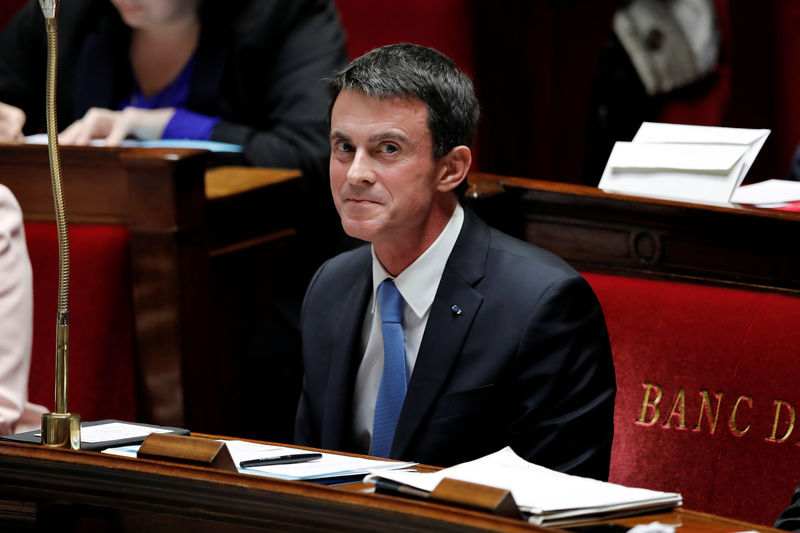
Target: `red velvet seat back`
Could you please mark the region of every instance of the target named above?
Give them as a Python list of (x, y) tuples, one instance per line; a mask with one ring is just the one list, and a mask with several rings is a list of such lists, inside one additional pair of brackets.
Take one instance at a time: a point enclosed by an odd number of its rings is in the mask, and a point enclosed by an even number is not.
[(786, 504), (800, 479), (800, 432), (795, 411), (800, 405), (800, 298), (763, 292), (587, 273), (586, 277), (598, 295), (606, 316), (617, 374), (618, 392), (615, 415), (615, 437), (612, 451), (611, 482), (683, 493), (685, 507), (771, 526)]
[[(81, 415), (83, 421), (113, 418), (132, 421), (136, 419), (135, 370), (133, 355), (133, 323), (128, 228), (115, 225), (74, 225), (70, 226), (71, 257), (69, 367), (69, 410)], [(55, 223), (25, 222), (27, 244), (34, 274), (34, 332), (29, 394), (31, 401), (54, 409), (55, 327), (58, 293), (58, 247)]]
[(353, 59), (376, 47), (394, 43), (407, 42), (433, 47), (452, 58), (462, 70), (474, 78), (474, 65), (471, 9), (469, 0), (407, 0), (399, 4), (388, 4), (371, 0), (336, 0), (342, 23), (347, 33), (347, 48), (349, 57)]

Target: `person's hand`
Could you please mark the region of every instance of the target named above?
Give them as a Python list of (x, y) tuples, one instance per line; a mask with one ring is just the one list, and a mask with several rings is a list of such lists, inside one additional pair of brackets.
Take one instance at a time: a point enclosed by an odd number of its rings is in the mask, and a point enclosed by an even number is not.
[(23, 110), (11, 105), (0, 102), (0, 143), (15, 143), (24, 142), (24, 137), (22, 129), (26, 121), (26, 116)]
[(92, 108), (80, 119), (76, 121), (59, 134), (60, 143), (70, 145), (88, 145), (92, 139), (105, 139), (105, 146), (118, 146), (127, 136), (132, 136), (140, 140), (153, 140), (161, 138), (164, 130), (176, 111), (172, 108), (155, 109), (151, 110), (128, 107), (119, 112), (101, 108)]

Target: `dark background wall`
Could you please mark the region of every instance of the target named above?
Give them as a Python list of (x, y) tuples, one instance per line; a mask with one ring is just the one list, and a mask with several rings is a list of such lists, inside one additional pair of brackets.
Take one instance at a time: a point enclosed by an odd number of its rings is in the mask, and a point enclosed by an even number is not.
[[(597, 147), (596, 143), (587, 146), (587, 128), (593, 79), (597, 73), (601, 50), (609, 38), (611, 18), (619, 0), (409, 0), (392, 5), (366, 0), (336, 0), (349, 36), (348, 49), (352, 57), (378, 45), (400, 41), (416, 42), (436, 47), (454, 58), (475, 80), (483, 114), (477, 150), (477, 167), (483, 171), (568, 182), (584, 182), (587, 152)], [(785, 176), (793, 150), (800, 140), (800, 31), (800, 3), (795, 0), (715, 0), (723, 34), (723, 52), (720, 67), (712, 78), (690, 90), (660, 100), (648, 119), (674, 122), (772, 129), (771, 134), (747, 180), (751, 181)], [(24, 0), (4, 0), (0, 5), (1, 26)]]

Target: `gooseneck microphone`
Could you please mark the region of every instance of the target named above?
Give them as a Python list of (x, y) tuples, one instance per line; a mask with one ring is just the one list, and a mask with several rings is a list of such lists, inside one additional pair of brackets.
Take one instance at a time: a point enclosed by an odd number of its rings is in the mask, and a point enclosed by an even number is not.
[(80, 416), (68, 412), (68, 360), (69, 318), (68, 303), (70, 272), (69, 263), (69, 238), (64, 205), (56, 112), (56, 92), (58, 44), (57, 25), (58, 0), (39, 0), (45, 19), (48, 45), (46, 87), (46, 118), (51, 179), (54, 199), (59, 248), (59, 285), (56, 330), (56, 357), (55, 412), (42, 414), (42, 445), (79, 450), (81, 445), (80, 428)]

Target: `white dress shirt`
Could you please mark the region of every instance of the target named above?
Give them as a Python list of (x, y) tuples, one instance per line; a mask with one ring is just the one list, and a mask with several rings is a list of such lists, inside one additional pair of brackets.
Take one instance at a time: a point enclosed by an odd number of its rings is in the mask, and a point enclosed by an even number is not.
[[(407, 375), (411, 378), (429, 314), (443, 271), (460, 232), (464, 218), (463, 208), (459, 204), (442, 232), (426, 251), (393, 280), (403, 299), (403, 329), (406, 353)], [(379, 284), (391, 275), (382, 267), (372, 248), (372, 269), (373, 291), (363, 320), (361, 347), (363, 355), (356, 378), (354, 393), (353, 441), (360, 452), (368, 453), (371, 441), (375, 405), (383, 368), (383, 348), (382, 327), (376, 295)]]

